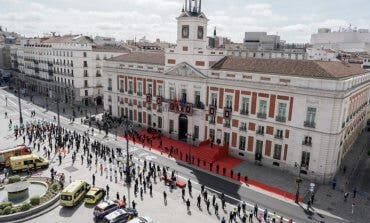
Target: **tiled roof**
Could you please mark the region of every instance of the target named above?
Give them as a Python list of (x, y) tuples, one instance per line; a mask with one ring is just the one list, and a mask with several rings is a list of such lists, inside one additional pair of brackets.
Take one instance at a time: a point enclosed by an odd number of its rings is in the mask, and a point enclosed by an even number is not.
[(148, 64), (165, 65), (165, 57), (164, 52), (160, 51), (161, 52), (135, 52), (128, 54), (122, 55), (109, 59), (109, 61), (129, 62), (133, 63)]
[(92, 47), (92, 50), (96, 52), (117, 52), (128, 53), (131, 51), (125, 47), (117, 46), (101, 46), (97, 45)]
[(265, 73), (283, 75), (298, 76), (316, 78), (326, 78), (330, 79), (335, 78), (341, 78), (361, 74), (367, 73), (367, 71), (361, 68), (360, 64), (355, 64), (339, 62), (314, 61), (312, 60), (300, 60), (278, 59), (243, 58), (239, 57), (229, 56), (224, 58), (214, 65), (212, 68), (216, 70), (228, 70), (233, 71)]
[(93, 41), (90, 37), (78, 35), (65, 35), (63, 36), (53, 36), (49, 38), (48, 39), (43, 41), (43, 43), (78, 43), (82, 44), (87, 43), (93, 43)]

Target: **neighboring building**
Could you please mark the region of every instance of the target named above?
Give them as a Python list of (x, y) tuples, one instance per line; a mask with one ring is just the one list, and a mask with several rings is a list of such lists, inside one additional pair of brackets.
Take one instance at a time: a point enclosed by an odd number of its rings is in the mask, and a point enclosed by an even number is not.
[(201, 0), (197, 6), (191, 1), (188, 1), (177, 20), (177, 46), (162, 52), (136, 52), (112, 58), (107, 61), (103, 69), (104, 75), (104, 108), (115, 116), (126, 116), (132, 121), (147, 127), (153, 127), (161, 130), (163, 134), (170, 135), (184, 141), (191, 135), (197, 143), (210, 139), (214, 142), (228, 147), (230, 155), (244, 159), (253, 160), (257, 157), (263, 157), (262, 162), (298, 174), (298, 166), (302, 166), (302, 170), (308, 177), (327, 181), (331, 179), (339, 168), (343, 156), (347, 153), (365, 125), (365, 116), (369, 109), (370, 93), (370, 73), (357, 64), (340, 62), (276, 59), (245, 58), (225, 55), (225, 51), (209, 48), (207, 37), (207, 18), (201, 10)]
[(280, 36), (276, 35), (269, 35), (268, 36), (266, 32), (245, 32), (244, 43), (244, 45), (247, 50), (256, 51), (265, 51), (280, 50), (283, 43), (280, 39)]
[(350, 26), (349, 28), (337, 31), (332, 31), (328, 28), (322, 28), (318, 29), (318, 33), (311, 35), (311, 43), (314, 48), (319, 48), (332, 49), (336, 51), (357, 52), (366, 52), (370, 53), (370, 33), (368, 29), (352, 29)]
[(90, 105), (92, 104), (101, 105), (103, 93), (102, 72), (103, 60), (127, 53), (126, 49), (104, 46), (96, 46), (90, 37), (75, 35), (66, 35), (64, 36), (54, 36), (42, 38), (23, 39), (20, 43), (12, 48), (11, 53), (12, 67), (14, 71), (14, 77), (24, 83), (24, 87), (50, 97), (54, 94), (58, 94), (65, 103)]
[(94, 43), (97, 45), (103, 46), (106, 45), (115, 46), (117, 43), (115, 39), (116, 38), (110, 37), (106, 37), (96, 36), (94, 39)]
[(338, 58), (339, 52), (335, 51), (331, 49), (325, 49), (319, 48), (319, 49), (311, 47), (309, 47), (306, 49), (307, 55), (307, 59), (310, 60), (330, 61), (340, 61)]

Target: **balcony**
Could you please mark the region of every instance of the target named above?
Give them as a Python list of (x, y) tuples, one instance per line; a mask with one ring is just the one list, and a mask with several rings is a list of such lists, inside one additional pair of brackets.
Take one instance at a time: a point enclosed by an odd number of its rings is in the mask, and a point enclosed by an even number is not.
[(249, 115), (249, 111), (244, 109), (241, 109), (240, 112), (241, 115)]
[(245, 126), (241, 126), (240, 128), (239, 126), (239, 131), (246, 132), (247, 132), (247, 127)]
[(152, 109), (152, 106), (151, 105), (147, 105), (146, 109), (149, 111), (153, 110)]
[(118, 102), (122, 105), (125, 103), (123, 102), (125, 101), (121, 100)]
[(120, 89), (119, 91), (120, 93), (124, 93), (125, 92), (124, 89)]
[(96, 75), (96, 77), (101, 77), (101, 73), (97, 72)]
[(302, 141), (302, 145), (309, 146), (311, 147), (312, 146), (312, 142), (304, 140)]
[(162, 113), (163, 111), (163, 110), (162, 106), (158, 106), (157, 111), (158, 113)]
[(215, 119), (209, 119), (209, 124), (214, 125), (216, 124)]
[(315, 128), (315, 124), (316, 126), (315, 122), (309, 121), (304, 121), (304, 127), (313, 128)]
[(257, 117), (262, 119), (266, 119), (267, 116), (266, 113), (264, 113), (258, 112), (257, 115)]
[(229, 127), (231, 126), (229, 122), (225, 122), (223, 125), (223, 127), (227, 128), (231, 128)]
[(128, 90), (128, 94), (132, 95), (133, 93), (133, 91), (132, 90)]
[(112, 91), (112, 87), (108, 87), (107, 89), (108, 91)]
[(256, 133), (258, 135), (262, 135), (263, 136), (264, 135), (264, 131), (260, 130), (257, 130)]
[(142, 92), (137, 92), (137, 96), (142, 96), (143, 95)]
[(285, 123), (286, 121), (286, 117), (282, 116), (276, 116), (275, 120), (278, 122), (280, 122)]
[(283, 139), (283, 135), (281, 134), (275, 134), (274, 138), (279, 139)]
[(204, 109), (205, 107), (205, 105), (201, 102), (196, 102), (194, 107), (198, 109)]

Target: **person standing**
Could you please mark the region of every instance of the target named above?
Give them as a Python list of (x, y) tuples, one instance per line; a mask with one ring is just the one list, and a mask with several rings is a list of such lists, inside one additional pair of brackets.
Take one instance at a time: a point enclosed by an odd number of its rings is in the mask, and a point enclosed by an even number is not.
[(93, 172), (92, 177), (92, 185), (95, 186), (95, 174)]
[(190, 200), (188, 198), (186, 202), (187, 208), (188, 213), (190, 210)]
[(355, 203), (352, 203), (351, 210), (351, 214), (354, 214)]
[(167, 202), (167, 194), (164, 190), (163, 192), (164, 203), (166, 206)]
[(259, 205), (255, 204), (254, 209), (254, 216), (257, 217), (258, 213), (258, 206)]

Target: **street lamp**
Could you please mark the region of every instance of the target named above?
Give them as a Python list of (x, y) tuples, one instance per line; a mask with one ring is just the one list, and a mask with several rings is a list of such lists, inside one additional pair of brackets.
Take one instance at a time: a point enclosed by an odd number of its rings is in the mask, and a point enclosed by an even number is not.
[(191, 157), (191, 151), (193, 144), (194, 139), (193, 138), (192, 134), (187, 134), (187, 136), (190, 142), (189, 144), (188, 155), (188, 160), (189, 164), (192, 164)]
[(130, 128), (128, 119), (126, 117), (123, 123), (123, 124), (125, 128), (126, 147), (126, 184), (127, 188), (128, 202), (129, 208), (131, 204), (130, 201), (130, 191), (131, 183), (130, 166), (130, 160), (129, 149), (129, 145), (128, 132)]
[(20, 128), (23, 124), (23, 119), (22, 112), (21, 103), (20, 88), (20, 79), (18, 82), (18, 100), (19, 112), (19, 116)]
[[(301, 177), (301, 173), (302, 165), (299, 165), (299, 171), (298, 178), (296, 180), (297, 186), (297, 190), (295, 196), (295, 203), (297, 203), (298, 205), (299, 201), (300, 185), (302, 181)], [(297, 167), (298, 165), (296, 162), (295, 166)]]

